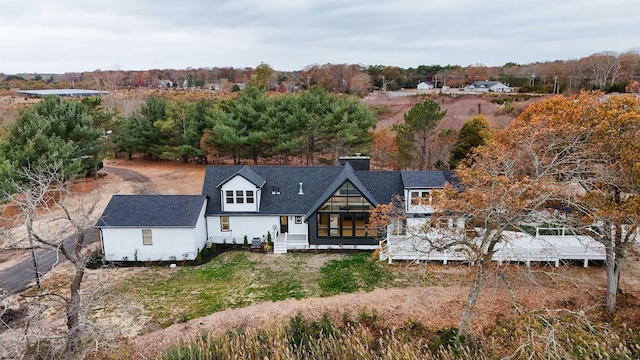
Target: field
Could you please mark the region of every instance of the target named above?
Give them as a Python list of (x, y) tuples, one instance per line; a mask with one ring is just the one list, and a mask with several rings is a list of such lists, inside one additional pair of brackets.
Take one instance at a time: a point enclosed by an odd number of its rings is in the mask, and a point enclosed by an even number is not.
[[(239, 248), (221, 254), (198, 266), (181, 266), (177, 269), (161, 266), (113, 267), (88, 271), (83, 287), (86, 298), (93, 296), (87, 316), (111, 345), (125, 349), (133, 358), (154, 357), (176, 341), (196, 338), (203, 333), (219, 334), (240, 329), (254, 329), (281, 323), (300, 312), (310, 319), (318, 319), (326, 312), (336, 321), (345, 315), (373, 311), (388, 327), (401, 327), (409, 320), (419, 322), (432, 329), (455, 327), (462, 312), (471, 278), (468, 264), (412, 264), (399, 262), (392, 265), (375, 261), (370, 253), (316, 252), (292, 253), (281, 255), (254, 253)], [(585, 270), (578, 264), (566, 264), (558, 269), (541, 263), (528, 269), (521, 265), (513, 264), (500, 268), (511, 281), (518, 305), (522, 311), (538, 309), (568, 309), (574, 312), (597, 313), (604, 300), (605, 270), (602, 264), (594, 264)], [(104, 207), (110, 195), (131, 193), (198, 194), (201, 189), (205, 166), (164, 162), (147, 162), (112, 160), (106, 162), (99, 181), (89, 180), (81, 187), (87, 194), (98, 194), (99, 206)], [(472, 320), (472, 332), (481, 337), (501, 319), (513, 319), (515, 314), (509, 291), (497, 273), (484, 288)], [(616, 319), (636, 329), (640, 326), (640, 267), (637, 258), (629, 258), (622, 272), (620, 306)], [(56, 267), (44, 280), (45, 291), (65, 291), (73, 268), (67, 263)], [(49, 331), (64, 329), (63, 311), (51, 301), (52, 308), (40, 322), (32, 322), (30, 326), (41, 326)], [(19, 309), (35, 294), (31, 290), (9, 298), (8, 303), (12, 309)], [(23, 259), (28, 259), (28, 251), (14, 251), (10, 256), (0, 257), (0, 269)], [(17, 321), (15, 330), (0, 332), (0, 343), (11, 344), (20, 333), (21, 323)]]

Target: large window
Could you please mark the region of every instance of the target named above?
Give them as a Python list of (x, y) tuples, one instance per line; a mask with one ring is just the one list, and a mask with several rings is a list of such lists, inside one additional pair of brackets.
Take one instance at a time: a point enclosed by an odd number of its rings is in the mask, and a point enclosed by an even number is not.
[(142, 235), (143, 245), (153, 245), (152, 232), (152, 230), (150, 229), (142, 229)]
[(226, 203), (231, 204), (235, 203), (234, 202), (234, 192), (229, 190), (227, 190), (226, 193)]
[(254, 191), (250, 190), (246, 191), (246, 203), (251, 204), (255, 203), (254, 202)]
[(369, 212), (373, 207), (371, 203), (365, 199), (361, 192), (350, 182), (346, 182), (320, 208), (318, 212), (318, 220), (317, 235), (320, 237), (365, 237), (365, 228), (368, 221)]
[(230, 230), (229, 227), (229, 216), (221, 216), (220, 219), (220, 225), (221, 231), (226, 232)]

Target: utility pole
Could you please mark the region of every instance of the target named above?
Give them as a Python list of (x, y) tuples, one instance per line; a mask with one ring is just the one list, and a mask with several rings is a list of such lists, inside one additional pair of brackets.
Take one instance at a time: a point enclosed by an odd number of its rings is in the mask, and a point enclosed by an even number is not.
[(554, 75), (554, 94), (555, 94), (559, 93), (559, 89), (557, 84), (558, 76), (556, 75)]
[(382, 75), (382, 91), (386, 92), (386, 84), (385, 75)]

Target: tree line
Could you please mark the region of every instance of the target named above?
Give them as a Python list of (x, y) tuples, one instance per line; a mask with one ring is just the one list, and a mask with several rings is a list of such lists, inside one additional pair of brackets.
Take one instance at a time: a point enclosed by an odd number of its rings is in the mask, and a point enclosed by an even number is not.
[(625, 92), (629, 83), (640, 80), (640, 53), (637, 48), (621, 53), (606, 51), (575, 59), (519, 64), (507, 61), (503, 66), (487, 66), (483, 64), (457, 65), (422, 65), (406, 68), (388, 65), (330, 64), (313, 64), (296, 71), (277, 71), (267, 64), (261, 64), (253, 68), (240, 68), (226, 67), (174, 69), (153, 69), (144, 71), (98, 70), (91, 72), (56, 74), (34, 74), (21, 76), (0, 74), (0, 88), (19, 88), (23, 89), (67, 87), (74, 83), (77, 87), (96, 88), (109, 91), (139, 87), (170, 87), (192, 89), (210, 89), (225, 91), (239, 90), (236, 84), (249, 84), (259, 73), (262, 80), (259, 84), (266, 90), (292, 92), (309, 89), (313, 86), (319, 86), (329, 92), (362, 95), (373, 89), (393, 91), (403, 88), (414, 88), (422, 81), (433, 83), (438, 89), (443, 86), (462, 87), (476, 81), (490, 80), (502, 82), (525, 92), (577, 94), (580, 90), (599, 90), (609, 92)]

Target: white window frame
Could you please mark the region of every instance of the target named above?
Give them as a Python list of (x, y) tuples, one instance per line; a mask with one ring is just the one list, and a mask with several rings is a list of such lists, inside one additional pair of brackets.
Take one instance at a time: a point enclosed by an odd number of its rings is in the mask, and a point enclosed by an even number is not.
[(153, 245), (153, 241), (152, 230), (150, 229), (142, 229), (142, 239), (143, 245), (147, 246), (151, 246)]
[(230, 230), (230, 221), (229, 216), (220, 216), (220, 226), (221, 232), (229, 232)]

